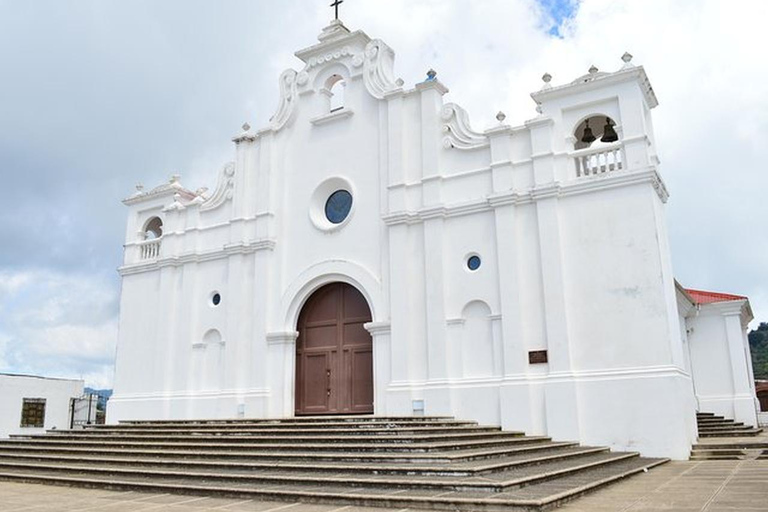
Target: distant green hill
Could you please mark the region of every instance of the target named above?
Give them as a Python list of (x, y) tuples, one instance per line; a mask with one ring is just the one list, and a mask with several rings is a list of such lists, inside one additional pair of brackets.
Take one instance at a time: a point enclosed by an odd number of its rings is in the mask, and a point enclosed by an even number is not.
[(755, 379), (768, 379), (768, 323), (762, 321), (757, 329), (750, 331), (748, 335)]

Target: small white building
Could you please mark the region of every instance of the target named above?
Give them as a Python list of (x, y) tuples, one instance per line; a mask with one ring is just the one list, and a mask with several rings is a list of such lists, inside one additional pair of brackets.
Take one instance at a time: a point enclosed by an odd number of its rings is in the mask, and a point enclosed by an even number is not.
[(686, 348), (687, 367), (693, 378), (694, 390), (699, 411), (714, 413), (751, 426), (757, 426), (760, 406), (756, 391), (748, 338), (748, 324), (754, 317), (747, 297), (731, 294), (690, 289), (684, 289), (678, 286), (678, 305), (681, 317), (681, 324), (686, 330), (682, 337)]
[(84, 381), (4, 373), (0, 373), (0, 438), (5, 438), (12, 434), (40, 434), (49, 429), (69, 429), (71, 424), (72, 400), (82, 397), (84, 392)]
[[(279, 76), (280, 103), (268, 126), (257, 131), (248, 126), (234, 138), (235, 160), (223, 166), (214, 192), (186, 190), (175, 175), (170, 182), (127, 198), (128, 213), (115, 382), (107, 420), (238, 417), (285, 417), (302, 414), (450, 415), (521, 431), (655, 455), (686, 459), (696, 436), (696, 399), (690, 368), (700, 360), (685, 348), (689, 320), (695, 323), (691, 346), (712, 326), (684, 311), (673, 276), (664, 212), (668, 194), (661, 176), (651, 112), (658, 102), (646, 73), (627, 53), (613, 72), (596, 70), (556, 87), (547, 73), (542, 89), (531, 94), (540, 115), (519, 126), (508, 125), (500, 112), (496, 126), (482, 132), (471, 128), (467, 111), (443, 98), (449, 89), (432, 73), (410, 89), (394, 75), (394, 51), (382, 41), (333, 22), (321, 32), (318, 43), (295, 53), (304, 66)], [(733, 390), (733, 414), (742, 409), (744, 368), (739, 367), (739, 388)], [(727, 319), (729, 344), (744, 325)], [(701, 407), (715, 403), (701, 396)]]

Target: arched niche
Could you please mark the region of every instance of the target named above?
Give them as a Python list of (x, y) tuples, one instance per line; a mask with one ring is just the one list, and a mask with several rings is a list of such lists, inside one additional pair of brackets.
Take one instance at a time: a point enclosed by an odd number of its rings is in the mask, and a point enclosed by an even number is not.
[(494, 375), (494, 342), (491, 310), (487, 303), (476, 299), (466, 304), (462, 311), (463, 327), (461, 347), (464, 377), (488, 377)]
[(224, 387), (225, 360), (224, 355), (225, 349), (225, 345), (223, 337), (218, 329), (208, 329), (203, 335), (200, 342), (193, 345), (196, 350), (193, 360), (193, 389), (200, 391), (219, 391)]

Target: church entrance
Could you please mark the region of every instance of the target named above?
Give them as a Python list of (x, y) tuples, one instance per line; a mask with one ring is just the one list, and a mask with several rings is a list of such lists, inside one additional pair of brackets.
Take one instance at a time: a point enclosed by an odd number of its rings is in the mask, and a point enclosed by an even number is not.
[(373, 412), (373, 389), (372, 338), (362, 325), (371, 321), (371, 312), (363, 295), (352, 286), (345, 283), (332, 283), (317, 290), (305, 304), (299, 316), (297, 329), (299, 333), (296, 344), (296, 394), (295, 415), (332, 414), (364, 414)]

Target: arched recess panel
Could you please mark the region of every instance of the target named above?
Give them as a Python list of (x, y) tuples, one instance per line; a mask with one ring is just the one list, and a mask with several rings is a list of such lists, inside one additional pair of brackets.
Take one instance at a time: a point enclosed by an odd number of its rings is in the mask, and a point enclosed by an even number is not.
[(306, 302), (299, 316), (297, 328), (299, 334), (296, 345), (296, 386), (295, 411), (297, 415), (306, 414), (364, 414), (373, 412), (373, 377), (372, 338), (363, 325), (371, 320), (370, 309), (364, 297), (357, 289), (346, 283), (332, 283), (317, 290)]
[(488, 377), (494, 375), (493, 341), (493, 333), (491, 319), (491, 310), (485, 302), (479, 301), (472, 301), (464, 307), (462, 314), (464, 320), (462, 338), (462, 356), (464, 377)]
[(210, 329), (203, 334), (202, 342), (194, 345), (193, 365), (194, 371), (193, 381), (195, 390), (206, 391), (216, 391), (221, 389), (223, 385), (224, 369), (224, 356), (225, 344), (220, 332), (216, 329)]

